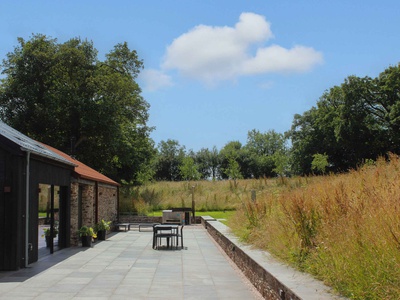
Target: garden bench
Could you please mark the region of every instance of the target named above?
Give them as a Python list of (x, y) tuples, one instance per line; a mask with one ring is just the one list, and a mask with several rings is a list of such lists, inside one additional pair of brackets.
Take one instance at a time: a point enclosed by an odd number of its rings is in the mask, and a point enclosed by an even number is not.
[(117, 231), (120, 231), (120, 228), (123, 227), (124, 229), (124, 231), (129, 231), (130, 229), (130, 224), (128, 223), (117, 223), (113, 225), (116, 227)]
[(159, 225), (159, 223), (140, 223), (139, 226), (139, 231), (142, 231), (142, 229), (147, 228), (151, 228), (151, 231), (153, 231), (153, 227), (156, 225)]

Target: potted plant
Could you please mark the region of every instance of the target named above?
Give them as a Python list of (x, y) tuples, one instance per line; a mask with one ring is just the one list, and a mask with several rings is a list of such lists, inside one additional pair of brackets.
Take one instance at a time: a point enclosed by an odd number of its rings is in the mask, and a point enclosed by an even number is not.
[(42, 237), (45, 237), (46, 242), (46, 246), (47, 248), (50, 247), (50, 243), (51, 239), (53, 239), (57, 237), (58, 231), (58, 226), (55, 226), (53, 229), (53, 235), (51, 238), (51, 228), (44, 228), (43, 231)]
[(92, 241), (92, 239), (96, 237), (96, 233), (94, 231), (92, 227), (86, 226), (82, 226), (79, 230), (79, 235), (81, 238), (83, 248), (84, 247), (91, 247)]
[(103, 218), (100, 222), (95, 225), (95, 229), (97, 233), (97, 238), (100, 240), (105, 240), (106, 235), (106, 231), (110, 229), (110, 227), (111, 221), (104, 221)]

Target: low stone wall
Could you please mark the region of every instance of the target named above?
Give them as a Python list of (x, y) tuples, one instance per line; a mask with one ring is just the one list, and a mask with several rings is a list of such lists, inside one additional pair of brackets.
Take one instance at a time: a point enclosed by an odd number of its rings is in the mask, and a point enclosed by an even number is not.
[[(160, 216), (141, 216), (135, 215), (121, 214), (120, 213), (118, 222), (121, 223), (162, 223), (162, 217)], [(196, 224), (200, 224), (201, 222), (201, 217), (195, 216)], [(192, 219), (192, 223), (193, 225), (193, 221)]]
[(210, 217), (202, 217), (201, 222), (208, 232), (222, 248), (230, 258), (240, 269), (265, 299), (278, 300), (297, 300), (301, 299), (308, 300), (318, 300), (345, 299), (334, 295), (330, 293), (330, 289), (307, 274), (299, 272), (277, 261), (267, 252), (253, 249), (248, 245), (243, 244), (230, 232), (228, 227), (221, 223)]
[(162, 221), (162, 217), (150, 216), (145, 216), (129, 215), (125, 215), (121, 214), (120, 213), (118, 222), (121, 223), (161, 223)]

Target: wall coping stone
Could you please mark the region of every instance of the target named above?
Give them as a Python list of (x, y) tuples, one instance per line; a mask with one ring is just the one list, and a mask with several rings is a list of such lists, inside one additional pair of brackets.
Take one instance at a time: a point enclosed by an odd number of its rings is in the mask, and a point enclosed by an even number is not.
[(290, 300), (300, 299), (309, 300), (322, 300), (347, 299), (333, 294), (332, 290), (321, 282), (315, 279), (311, 275), (296, 270), (280, 262), (269, 253), (255, 248), (242, 242), (231, 232), (229, 227), (222, 223), (208, 216), (203, 216), (201, 222), (210, 234), (223, 249), (226, 253), (262, 295), (267, 299)]

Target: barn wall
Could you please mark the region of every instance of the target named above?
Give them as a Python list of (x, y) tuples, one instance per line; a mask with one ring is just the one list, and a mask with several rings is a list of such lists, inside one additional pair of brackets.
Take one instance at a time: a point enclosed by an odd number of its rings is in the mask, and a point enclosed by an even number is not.
[[(96, 188), (96, 183), (88, 180), (76, 179), (71, 184), (71, 221), (70, 225), (71, 237), (70, 241), (72, 245), (78, 245), (79, 243), (78, 227), (79, 219), (79, 206), (78, 202), (79, 192), (79, 185), (82, 190), (82, 225), (87, 226), (95, 226), (96, 220), (117, 221), (117, 212), (118, 190), (116, 186), (99, 183)], [(96, 190), (97, 188), (98, 206), (96, 210)]]
[(0, 242), (0, 270), (13, 270), (18, 269), (23, 251), (22, 243), (25, 237), (24, 232), (24, 225), (25, 221), (24, 214), (22, 210), (22, 201), (24, 201), (25, 189), (25, 181), (22, 172), (24, 166), (22, 157), (11, 154), (3, 149), (0, 149)]
[(116, 186), (105, 185), (99, 184), (99, 196), (98, 219), (100, 222), (103, 218), (106, 221), (117, 221), (118, 194), (118, 190)]
[(44, 184), (60, 186), (60, 209), (59, 232), (59, 246), (64, 247), (69, 246), (70, 234), (69, 230), (70, 208), (70, 196), (69, 198), (72, 169), (66, 169), (65, 166), (57, 165), (53, 165), (39, 159), (39, 160), (32, 157), (30, 164), (30, 204), (29, 213), (30, 217), (29, 222), (29, 244), (31, 244), (29, 255), (29, 263), (32, 263), (38, 260), (38, 214), (39, 192), (38, 188), (40, 183)]

